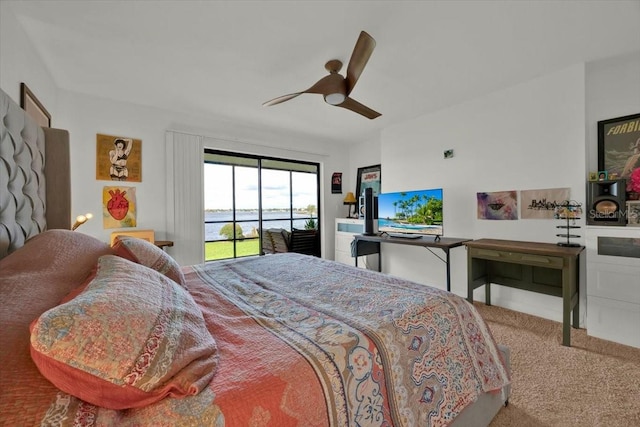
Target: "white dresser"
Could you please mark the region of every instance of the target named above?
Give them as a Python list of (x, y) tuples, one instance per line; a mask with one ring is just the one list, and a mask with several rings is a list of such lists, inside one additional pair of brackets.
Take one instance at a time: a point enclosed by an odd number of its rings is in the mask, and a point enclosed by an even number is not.
[(586, 226), (587, 275), (587, 334), (596, 337), (640, 348), (640, 227), (594, 226)]
[[(335, 261), (337, 261), (348, 265), (355, 266), (355, 258), (351, 257), (351, 243), (355, 234), (362, 234), (364, 231), (364, 219), (336, 218), (335, 223)], [(376, 258), (376, 256), (362, 256), (358, 258), (358, 267), (364, 268), (377, 269), (377, 260), (375, 261), (375, 265), (371, 265), (370, 258)]]

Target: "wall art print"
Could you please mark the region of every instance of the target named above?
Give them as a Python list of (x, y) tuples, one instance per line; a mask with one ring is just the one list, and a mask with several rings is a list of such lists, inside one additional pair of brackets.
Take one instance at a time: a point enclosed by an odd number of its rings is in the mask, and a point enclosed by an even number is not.
[(606, 171), (609, 175), (616, 174), (619, 179), (628, 179), (633, 170), (640, 167), (640, 114), (635, 114), (597, 122), (598, 123), (598, 167), (599, 171)]
[(378, 196), (381, 192), (381, 165), (375, 165), (366, 167), (358, 168), (356, 186), (356, 197), (363, 196), (366, 188), (372, 188), (373, 194), (374, 196)]
[(340, 172), (334, 172), (332, 175), (332, 194), (341, 194), (342, 192), (342, 173)]
[(570, 188), (555, 188), (553, 189), (522, 190), (520, 193), (520, 217), (523, 219), (554, 219), (555, 208), (570, 199)]
[(477, 192), (477, 219), (496, 220), (518, 220), (517, 199), (517, 193), (515, 189), (510, 191), (492, 192)]
[(137, 227), (136, 214), (136, 187), (121, 187), (105, 186), (103, 189), (102, 200), (103, 198), (103, 225), (105, 229)]
[(127, 137), (97, 134), (96, 155), (96, 180), (105, 180), (135, 182), (141, 182), (141, 140)]

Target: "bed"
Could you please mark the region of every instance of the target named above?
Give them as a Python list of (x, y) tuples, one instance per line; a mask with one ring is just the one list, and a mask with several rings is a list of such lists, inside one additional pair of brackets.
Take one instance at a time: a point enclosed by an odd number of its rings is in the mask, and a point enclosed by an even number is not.
[[(0, 235), (6, 254), (0, 261), (0, 342), (0, 425), (94, 425), (319, 426), (486, 426), (507, 400), (510, 391), (508, 349), (496, 344), (485, 322), (466, 300), (448, 292), (395, 277), (297, 253), (276, 254), (181, 267), (166, 253), (144, 240), (123, 236), (112, 246), (82, 233), (46, 226), (46, 209), (37, 209), (39, 227), (20, 227), (7, 215), (0, 215), (1, 228), (25, 232), (18, 238), (9, 233)], [(13, 102), (2, 92), (2, 105)], [(4, 166), (13, 160), (2, 157)]]

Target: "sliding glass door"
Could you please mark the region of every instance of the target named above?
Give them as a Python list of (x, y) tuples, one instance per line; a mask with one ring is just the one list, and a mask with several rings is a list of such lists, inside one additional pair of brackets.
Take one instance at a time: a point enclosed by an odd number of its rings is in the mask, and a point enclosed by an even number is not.
[(262, 228), (282, 228), (290, 231), (294, 228), (318, 228), (319, 196), (319, 165), (314, 163), (247, 155), (206, 149), (204, 171), (205, 229), (205, 261), (255, 255), (259, 255), (261, 246), (260, 237)]

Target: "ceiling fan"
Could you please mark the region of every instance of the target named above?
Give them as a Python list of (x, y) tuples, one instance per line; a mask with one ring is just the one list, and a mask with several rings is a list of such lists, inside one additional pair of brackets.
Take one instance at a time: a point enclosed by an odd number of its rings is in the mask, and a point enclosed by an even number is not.
[(353, 111), (370, 119), (374, 119), (381, 114), (360, 103), (349, 96), (353, 89), (370, 57), (375, 47), (376, 43), (374, 39), (365, 31), (361, 31), (348, 64), (347, 69), (346, 78), (342, 75), (339, 72), (343, 64), (340, 60), (330, 60), (325, 64), (325, 68), (330, 74), (322, 78), (307, 90), (278, 97), (264, 103), (263, 106), (272, 106), (287, 101), (305, 93), (318, 94), (323, 95), (325, 102), (331, 105), (341, 107)]

